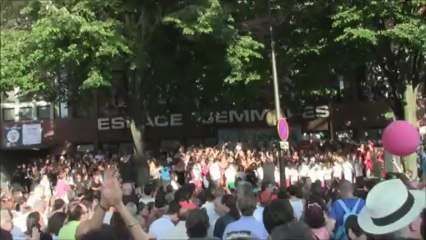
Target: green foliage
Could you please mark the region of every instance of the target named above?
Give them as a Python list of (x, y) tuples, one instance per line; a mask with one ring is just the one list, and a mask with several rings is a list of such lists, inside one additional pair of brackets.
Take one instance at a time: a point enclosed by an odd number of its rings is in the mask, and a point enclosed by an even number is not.
[[(11, 14), (5, 15), (1, 39), (1, 72), (0, 87), (3, 92), (19, 85), (22, 93), (41, 93), (52, 98), (61, 97), (76, 99), (83, 93), (92, 93), (91, 89), (100, 89), (110, 87), (125, 94), (123, 98), (137, 108), (154, 108), (159, 96), (180, 99), (188, 104), (196, 99), (208, 105), (232, 98), (231, 91), (245, 91), (240, 87), (236, 89), (227, 84), (249, 83), (254, 80), (262, 80), (262, 71), (259, 62), (263, 60), (263, 44), (255, 40), (244, 24), (243, 19), (251, 18), (250, 11), (239, 11), (236, 6), (244, 7), (244, 4), (230, 5), (218, 0), (200, 0), (168, 2), (127, 0), (75, 0), (71, 1), (57, 0), (47, 1), (37, 0), (19, 1), (6, 1), (4, 7), (11, 10)], [(125, 73), (124, 79), (118, 81), (112, 78), (112, 70), (118, 70)], [(140, 112), (136, 108), (129, 111)]]

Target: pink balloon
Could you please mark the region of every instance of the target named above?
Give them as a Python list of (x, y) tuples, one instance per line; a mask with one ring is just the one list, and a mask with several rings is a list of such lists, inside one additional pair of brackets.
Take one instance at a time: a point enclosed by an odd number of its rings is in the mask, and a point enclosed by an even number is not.
[(416, 128), (412, 125), (406, 121), (394, 121), (386, 127), (384, 131), (382, 136), (383, 146), (386, 150), (394, 155), (399, 156), (408, 156), (416, 151), (420, 143), (420, 135)]

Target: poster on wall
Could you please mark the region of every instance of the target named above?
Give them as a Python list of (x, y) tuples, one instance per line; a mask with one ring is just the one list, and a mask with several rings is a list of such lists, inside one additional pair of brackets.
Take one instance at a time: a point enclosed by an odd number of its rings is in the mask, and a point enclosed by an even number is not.
[(22, 127), (22, 144), (25, 145), (37, 145), (41, 144), (42, 140), (42, 129), (41, 124), (37, 123), (38, 124), (24, 124)]
[(22, 143), (22, 126), (15, 125), (13, 126), (6, 126), (4, 127), (3, 136), (3, 142), (4, 146), (8, 148), (17, 147), (21, 145)]

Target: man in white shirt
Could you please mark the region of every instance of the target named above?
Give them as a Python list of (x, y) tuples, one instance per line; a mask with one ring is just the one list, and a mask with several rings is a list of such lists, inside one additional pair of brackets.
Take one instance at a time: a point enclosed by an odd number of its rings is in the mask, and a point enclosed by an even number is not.
[(346, 159), (342, 165), (343, 173), (345, 181), (346, 180), (352, 183), (353, 183), (354, 168), (353, 167), (352, 163), (348, 160)]
[(219, 180), (220, 182), (221, 177), (221, 174), (219, 162), (216, 159), (209, 167), (209, 171), (211, 179), (214, 183), (216, 187)]
[(30, 196), (27, 201), (28, 206), (31, 206), (29, 207), (33, 208), (36, 206), (34, 206), (36, 202), (41, 200), (45, 197), (44, 196), (45, 189), (43, 185), (36, 185), (33, 192)]
[(208, 230), (208, 237), (213, 237), (213, 233), (214, 227), (216, 223), (220, 216), (217, 213), (215, 209), (216, 207), (220, 202), (222, 198), (226, 193), (221, 189), (219, 189), (214, 192), (215, 193), (207, 192), (207, 200), (205, 204), (203, 204), (201, 208), (205, 209), (209, 219), (210, 226)]
[(166, 233), (170, 231), (175, 227), (175, 223), (179, 221), (178, 215), (180, 208), (180, 206), (178, 202), (174, 201), (170, 203), (169, 208), (167, 214), (158, 219), (153, 222), (149, 228), (149, 234), (150, 234), (156, 237), (156, 239), (160, 240), (165, 238), (163, 237), (167, 237)]
[[(161, 238), (161, 239), (168, 240), (183, 239), (188, 239), (187, 231), (186, 226), (186, 219), (190, 210), (189, 208), (181, 208), (178, 215), (179, 221), (174, 227), (165, 232)], [(159, 239), (160, 239), (160, 238), (156, 238)]]

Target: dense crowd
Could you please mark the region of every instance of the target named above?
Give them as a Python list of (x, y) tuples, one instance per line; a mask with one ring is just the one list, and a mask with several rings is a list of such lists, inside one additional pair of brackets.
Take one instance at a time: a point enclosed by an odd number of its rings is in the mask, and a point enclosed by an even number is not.
[[(420, 175), (408, 171), (397, 174), (395, 179), (382, 180), (390, 175), (384, 171), (384, 150), (370, 142), (359, 146), (303, 146), (285, 155), (286, 186), (281, 186), (278, 164), (279, 152), (273, 149), (256, 149), (239, 145), (222, 147), (192, 147), (146, 153), (151, 177), (142, 185), (138, 184), (135, 160), (132, 155), (99, 154), (93, 155), (88, 152), (82, 155), (56, 157), (52, 156), (17, 166), (8, 187), (1, 189), (1, 239), (48, 239), (71, 240), (109, 239), (122, 240), (153, 239), (266, 239), (421, 239), (421, 214), (425, 206), (425, 193)], [(419, 152), (419, 164), (425, 166), (424, 152)]]

